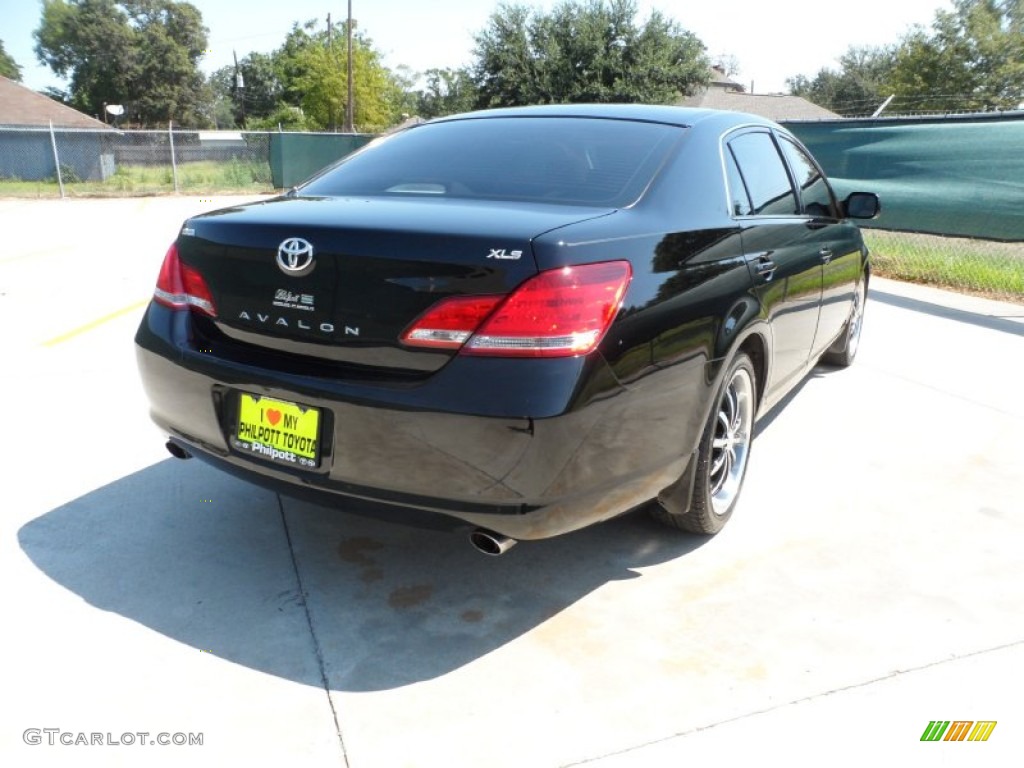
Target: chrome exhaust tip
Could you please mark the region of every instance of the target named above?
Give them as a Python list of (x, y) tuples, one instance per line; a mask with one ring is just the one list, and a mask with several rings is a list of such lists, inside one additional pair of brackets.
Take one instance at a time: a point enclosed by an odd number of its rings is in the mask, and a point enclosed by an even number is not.
[(170, 440), (167, 440), (166, 447), (169, 453), (175, 458), (182, 460), (186, 460), (192, 458), (192, 455), (182, 446)]
[(503, 554), (513, 547), (518, 541), (498, 533), (481, 528), (471, 532), (469, 537), (471, 543), (477, 551), (489, 556), (497, 557)]

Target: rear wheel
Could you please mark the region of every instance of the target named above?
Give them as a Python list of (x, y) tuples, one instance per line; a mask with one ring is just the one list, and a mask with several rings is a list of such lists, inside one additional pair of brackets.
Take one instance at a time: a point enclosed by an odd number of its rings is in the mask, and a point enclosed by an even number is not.
[(733, 360), (724, 378), (724, 384), (704, 430), (697, 456), (697, 467), (688, 511), (674, 515), (658, 505), (653, 508), (654, 517), (671, 526), (694, 533), (714, 534), (721, 530), (730, 518), (739, 497), (745, 475), (753, 435), (754, 417), (756, 406), (756, 377), (751, 359), (743, 352)]
[(854, 362), (859, 346), (866, 303), (867, 281), (865, 276), (857, 286), (854, 296), (854, 300), (850, 316), (842, 333), (836, 341), (821, 357), (822, 362), (839, 367), (848, 367)]

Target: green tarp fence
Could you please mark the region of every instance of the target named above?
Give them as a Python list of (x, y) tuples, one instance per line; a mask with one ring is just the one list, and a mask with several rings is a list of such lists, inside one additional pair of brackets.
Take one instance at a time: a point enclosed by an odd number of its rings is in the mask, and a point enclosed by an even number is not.
[(281, 133), (270, 133), (270, 163), (273, 186), (278, 189), (291, 187), (300, 183), (321, 169), (361, 147), (374, 138), (372, 135), (342, 134)]
[(789, 122), (784, 124), (810, 149), (833, 182), (840, 198), (852, 191), (871, 191), (880, 194), (883, 212), (878, 219), (864, 224), (884, 229), (1000, 240), (1024, 240), (1024, 111), (992, 115), (933, 118), (850, 119), (815, 122)]

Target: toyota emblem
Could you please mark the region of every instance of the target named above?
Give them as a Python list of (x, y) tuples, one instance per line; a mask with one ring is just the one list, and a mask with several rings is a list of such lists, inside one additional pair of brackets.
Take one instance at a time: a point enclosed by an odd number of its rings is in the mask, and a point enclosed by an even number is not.
[(308, 275), (315, 266), (313, 245), (303, 238), (289, 238), (282, 242), (278, 248), (276, 260), (279, 267), (285, 274), (296, 277)]

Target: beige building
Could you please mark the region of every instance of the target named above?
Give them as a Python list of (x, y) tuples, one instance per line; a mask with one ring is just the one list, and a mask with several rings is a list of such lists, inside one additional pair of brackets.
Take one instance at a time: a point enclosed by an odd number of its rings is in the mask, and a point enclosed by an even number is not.
[(720, 67), (712, 67), (711, 80), (707, 88), (693, 96), (685, 98), (679, 102), (679, 106), (719, 109), (744, 112), (761, 116), (777, 122), (792, 120), (810, 120), (841, 119), (841, 116), (798, 96), (779, 94), (757, 94), (747, 93), (742, 85), (730, 79)]

